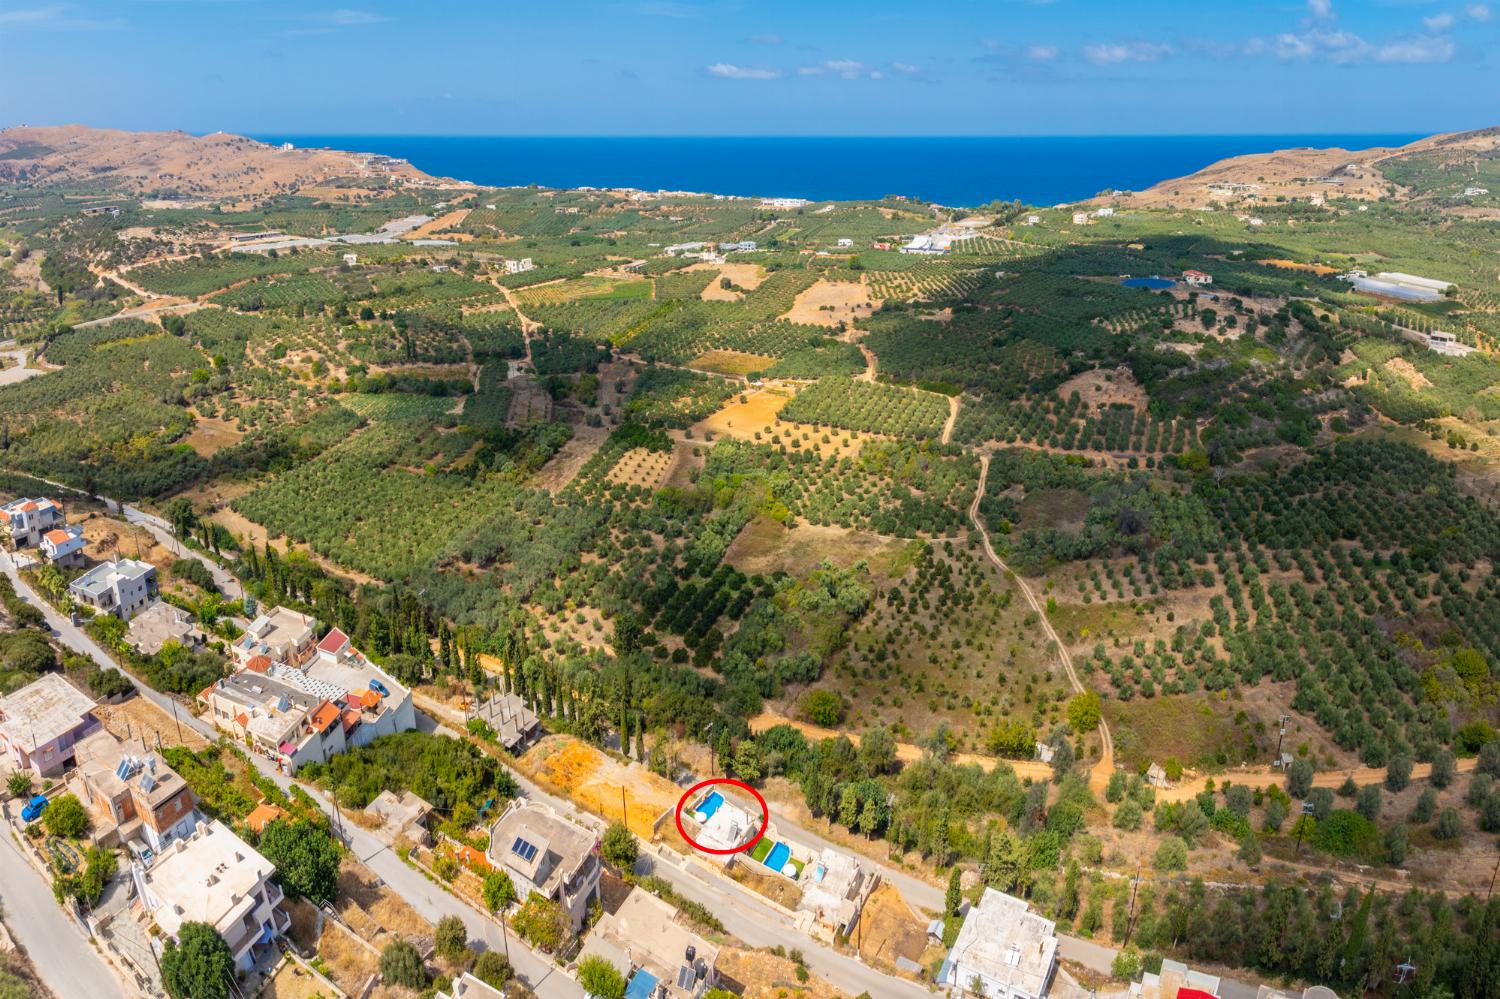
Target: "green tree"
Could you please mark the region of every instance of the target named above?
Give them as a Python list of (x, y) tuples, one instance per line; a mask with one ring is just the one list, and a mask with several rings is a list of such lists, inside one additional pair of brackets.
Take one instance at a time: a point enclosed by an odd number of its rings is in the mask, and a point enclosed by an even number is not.
[(1315, 770), (1313, 763), (1306, 759), (1296, 759), (1287, 769), (1287, 793), (1294, 799), (1305, 799), (1312, 789)]
[(1445, 788), (1451, 784), (1455, 773), (1455, 758), (1453, 753), (1446, 749), (1439, 749), (1433, 756), (1431, 766), (1430, 781), (1433, 787), (1440, 788)]
[(1240, 842), (1238, 857), (1240, 861), (1250, 867), (1254, 867), (1260, 864), (1262, 855), (1259, 840), (1254, 831), (1246, 831)]
[(1461, 816), (1456, 808), (1450, 807), (1443, 810), (1439, 815), (1434, 828), (1435, 837), (1442, 840), (1450, 840), (1458, 837), (1462, 828)]
[(49, 834), (70, 839), (80, 837), (90, 826), (88, 814), (76, 796), (71, 793), (65, 793), (49, 803), (42, 815), (43, 825)]
[(318, 905), (332, 901), (336, 892), (341, 852), (326, 830), (310, 822), (276, 819), (264, 827), (256, 848), (275, 866), (277, 880), (290, 897), (307, 899)]
[(428, 975), (419, 952), (413, 944), (402, 938), (396, 938), (386, 945), (379, 958), (379, 970), (383, 981), (419, 991), (428, 984)]
[(1126, 981), (1131, 981), (1142, 972), (1142, 961), (1141, 956), (1135, 948), (1127, 946), (1117, 953), (1111, 963), (1111, 973), (1114, 978)]
[(463, 957), (468, 947), (468, 934), (462, 919), (456, 915), (447, 915), (440, 919), (435, 928), (435, 949), (437, 954), (451, 962), (456, 962)]
[(1356, 797), (1356, 810), (1365, 818), (1373, 822), (1379, 818), (1383, 801), (1380, 787), (1375, 785), (1369, 785), (1360, 789)]
[(1384, 844), (1388, 862), (1393, 865), (1399, 865), (1403, 863), (1407, 855), (1409, 844), (1408, 832), (1405, 823), (1398, 822), (1389, 829), (1384, 838)]
[(633, 871), (639, 852), (639, 846), (634, 835), (626, 825), (621, 822), (612, 822), (602, 837), (600, 850), (603, 860), (616, 870), (627, 873)]
[(171, 999), (228, 999), (233, 986), (234, 962), (229, 947), (213, 926), (200, 922), (188, 922), (181, 925), (176, 940), (168, 942), (160, 958), (163, 985)]
[(957, 914), (962, 903), (961, 871), (956, 865), (951, 872), (945, 895), (945, 914), (952, 916)]
[(501, 911), (516, 900), (517, 894), (512, 881), (507, 872), (499, 870), (492, 870), (485, 875), (482, 885), (482, 891), (486, 905), (491, 912)]
[(1386, 789), (1394, 793), (1404, 790), (1410, 782), (1413, 766), (1413, 762), (1410, 755), (1399, 753), (1392, 756), (1387, 764), (1387, 773), (1384, 781)]
[(835, 692), (821, 688), (807, 691), (801, 699), (800, 706), (802, 716), (814, 724), (825, 727), (832, 727), (837, 725), (844, 719), (845, 705), (841, 696)]
[(1096, 691), (1086, 691), (1071, 698), (1068, 704), (1067, 713), (1069, 724), (1073, 732), (1081, 735), (1093, 731), (1098, 727), (1102, 713), (1102, 699)]
[(589, 955), (578, 964), (578, 982), (586, 994), (602, 999), (622, 999), (625, 988), (625, 980), (619, 971), (607, 960), (597, 955)]

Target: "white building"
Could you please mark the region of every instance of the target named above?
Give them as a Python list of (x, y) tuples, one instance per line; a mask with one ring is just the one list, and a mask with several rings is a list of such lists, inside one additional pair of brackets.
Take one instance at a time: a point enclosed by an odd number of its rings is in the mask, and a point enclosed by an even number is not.
[(1097, 218), (1102, 218), (1113, 217), (1115, 214), (1115, 209), (1112, 207), (1101, 207), (1093, 212), (1093, 216)]
[(241, 637), (230, 645), (231, 656), (237, 665), (244, 667), (256, 656), (265, 656), (273, 661), (289, 665), (299, 665), (313, 654), (318, 621), (311, 616), (279, 606), (270, 611), (261, 613), (254, 619)]
[(566, 819), (548, 806), (515, 799), (492, 826), (487, 857), (492, 866), (507, 871), (523, 900), (533, 891), (557, 903), (570, 918), (573, 932), (581, 930), (590, 904), (600, 897), (599, 885), (601, 869), (597, 854), (597, 839), (594, 834)]
[(1190, 269), (1183, 272), (1182, 278), (1183, 282), (1191, 286), (1206, 286), (1213, 284), (1213, 276), (1207, 273), (1197, 270)]
[(0, 531), (7, 531), (14, 547), (18, 548), (38, 545), (45, 532), (64, 524), (63, 508), (54, 500), (43, 498), (21, 498), (0, 506)]
[(1089, 213), (1082, 211), (1075, 211), (1072, 215), (1072, 224), (1077, 225), (1085, 225), (1089, 224), (1090, 218)]
[(1024, 900), (987, 888), (977, 906), (970, 909), (952, 949), (939, 972), (938, 983), (961, 988), (987, 999), (1040, 999), (1045, 995), (1056, 968), (1057, 939), (1053, 922), (1030, 912)]
[(836, 244), (838, 248), (851, 248), (853, 245), (853, 240), (850, 238), (839, 238)]
[(914, 237), (900, 248), (900, 252), (904, 254), (933, 255), (939, 255), (947, 253), (949, 248), (947, 244), (941, 244), (937, 238), (930, 234), (921, 234)]
[(93, 608), (99, 612), (112, 614), (128, 622), (133, 616), (156, 598), (158, 592), (156, 567), (148, 563), (132, 559), (121, 559), (116, 561), (101, 563), (69, 583), (69, 593), (79, 603)]
[(826, 847), (818, 856), (806, 865), (800, 882), (802, 890), (798, 910), (813, 913), (819, 924), (831, 934), (849, 936), (859, 918), (863, 905), (879, 882), (879, 876), (869, 867), (851, 855)]
[(438, 992), (433, 999), (505, 999), (504, 994), (468, 972), (464, 972), (453, 980), (447, 992)]
[(351, 252), (343, 254), (343, 260), (344, 264), (351, 267), (357, 265), (358, 261), (358, 254)]
[(807, 199), (793, 198), (775, 197), (777, 198), (761, 198), (760, 206), (766, 208), (794, 209), (804, 207), (811, 203)]
[(164, 934), (175, 939), (185, 922), (202, 922), (214, 926), (228, 945), (238, 970), (249, 970), (262, 959), (277, 952), (275, 941), (290, 929), (290, 916), (279, 907), (284, 897), (281, 889), (271, 880), (276, 868), (219, 821), (200, 823), (192, 835), (175, 841), (148, 868), (138, 863), (131, 868), (138, 896)]
[(1033, 213), (1027, 215), (1023, 223), (1025, 226), (1034, 226), (1041, 223), (1041, 215)]
[(1481, 187), (1468, 187), (1463, 191), (1463, 196), (1471, 198), (1483, 196), (1489, 193), (1488, 189)]
[(1463, 357), (1477, 349), (1458, 341), (1454, 333), (1443, 331), (1433, 331), (1426, 334), (1427, 346), (1433, 351), (1446, 356)]
[(510, 259), (503, 259), (504, 270), (506, 274), (514, 274), (528, 272), (535, 269), (535, 265), (532, 258)]
[(70, 567), (82, 564), (84, 560), (84, 549), (86, 544), (82, 527), (76, 524), (52, 529), (43, 534), (39, 544), (39, 549), (45, 560), (62, 567)]

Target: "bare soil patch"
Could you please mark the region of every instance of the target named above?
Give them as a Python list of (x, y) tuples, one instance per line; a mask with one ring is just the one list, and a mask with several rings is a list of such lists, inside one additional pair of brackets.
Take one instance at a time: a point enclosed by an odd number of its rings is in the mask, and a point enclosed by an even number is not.
[[(120, 739), (141, 738), (149, 745), (181, 745), (197, 750), (209, 744), (191, 725), (180, 724), (172, 715), (144, 697), (133, 696), (118, 704), (101, 703), (93, 710), (106, 729)], [(190, 713), (184, 708), (179, 708), (179, 718)]]
[(842, 322), (850, 325), (872, 314), (874, 306), (866, 286), (858, 282), (820, 280), (797, 296), (790, 310), (780, 318), (799, 323), (832, 327)]
[(854, 936), (860, 954), (867, 960), (893, 966), (899, 956), (919, 962), (927, 943), (925, 921), (912, 910), (896, 887), (887, 882), (879, 885), (865, 903)]
[(1404, 380), (1412, 389), (1417, 390), (1432, 387), (1432, 383), (1407, 359), (1400, 357), (1393, 357), (1382, 366), (1388, 371)]
[(1301, 271), (1312, 273), (1322, 276), (1338, 273), (1337, 269), (1326, 265), (1305, 263), (1295, 261), (1287, 259), (1266, 259), (1259, 261), (1261, 264), (1282, 269)]
[(422, 225), (406, 234), (403, 238), (410, 240), (415, 239), (431, 238), (441, 233), (444, 238), (465, 241), (474, 239), (472, 234), (449, 232), (458, 228), (473, 209), (465, 208), (449, 212)]
[(744, 439), (752, 439), (757, 431), (764, 433), (776, 422), (776, 415), (791, 397), (789, 392), (767, 389), (757, 389), (732, 399), (721, 409), (693, 426), (695, 436), (701, 436), (705, 432), (724, 434)]
[(641, 766), (623, 763), (595, 748), (565, 735), (552, 735), (541, 740), (516, 761), (518, 769), (551, 791), (564, 795), (586, 809), (609, 820), (618, 820), (624, 814), (631, 830), (648, 841), (654, 839), (658, 820), (667, 812), (674, 810), (682, 792), (676, 785)]
[(810, 976), (806, 983), (799, 982), (796, 973), (796, 966), (790, 959), (777, 956), (767, 951), (754, 951), (725, 946), (719, 953), (718, 967), (721, 977), (726, 977), (740, 987), (743, 999), (846, 999), (846, 995), (816, 975)]
[(686, 268), (685, 272), (711, 270), (717, 272), (719, 278), (728, 277), (734, 287), (727, 289), (721, 287), (721, 282), (717, 279), (710, 281), (701, 294), (701, 299), (707, 301), (739, 301), (743, 296), (739, 288), (747, 291), (756, 289), (766, 279), (766, 272), (760, 265), (751, 263), (727, 263), (721, 264), (699, 263)]
[(1066, 401), (1075, 391), (1085, 404), (1101, 409), (1116, 404), (1127, 404), (1142, 410), (1149, 404), (1149, 396), (1136, 380), (1128, 368), (1122, 366), (1111, 370), (1095, 369), (1083, 372), (1065, 381), (1057, 390), (1058, 397)]
[(892, 562), (908, 544), (860, 531), (838, 527), (799, 523), (790, 528), (771, 518), (759, 517), (750, 522), (733, 541), (725, 555), (725, 560), (747, 574), (769, 574), (780, 571), (799, 576), (826, 561), (846, 567), (862, 561), (876, 565)]
[(606, 429), (582, 425), (574, 427), (574, 436), (539, 470), (534, 479), (536, 485), (554, 494), (569, 484), (607, 438), (608, 434)]
[(195, 416), (193, 429), (182, 441), (192, 447), (199, 456), (210, 457), (218, 451), (238, 443), (246, 435), (229, 423), (220, 419)]

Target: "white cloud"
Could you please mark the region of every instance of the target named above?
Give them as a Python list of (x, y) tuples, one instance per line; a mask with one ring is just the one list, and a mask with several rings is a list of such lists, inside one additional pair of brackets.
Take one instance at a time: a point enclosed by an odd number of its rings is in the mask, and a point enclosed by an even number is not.
[(1061, 53), (1057, 45), (1033, 44), (1026, 48), (1025, 55), (1029, 60), (1040, 62), (1051, 62), (1059, 58)]
[(781, 74), (779, 70), (761, 67), (746, 67), (725, 63), (717, 63), (706, 67), (706, 72), (713, 76), (729, 79), (752, 80), (766, 80), (779, 78)]
[(366, 11), (346, 9), (337, 9), (323, 18), (336, 25), (347, 26), (366, 25), (386, 22), (391, 19), (385, 16)]
[(83, 31), (122, 28), (126, 22), (117, 18), (109, 20), (78, 17), (69, 15), (67, 5), (51, 5), (47, 7), (4, 10), (0, 10), (0, 25), (6, 25), (16, 29), (29, 28), (52, 31)]
[(1424, 18), (1423, 23), (1429, 32), (1439, 32), (1446, 31), (1454, 25), (1456, 19), (1452, 13), (1442, 12), (1435, 15)]
[(1490, 20), (1492, 16), (1491, 9), (1487, 3), (1473, 3), (1465, 6), (1465, 14), (1470, 18), (1477, 21), (1486, 22)]
[(1325, 20), (1334, 18), (1334, 14), (1332, 0), (1307, 0), (1307, 4), (1310, 14), (1316, 18)]
[(899, 73), (907, 75), (917, 75), (921, 73), (921, 67), (914, 64), (899, 62), (892, 63), (892, 69)]
[[(817, 64), (800, 66), (797, 70), (799, 76), (821, 76), (830, 75), (846, 80), (869, 79), (884, 79), (884, 74), (880, 71), (869, 67), (857, 60), (849, 59), (833, 59)], [(894, 64), (894, 68), (909, 75), (920, 71), (919, 67), (911, 66), (907, 64)]]
[(1083, 49), (1084, 58), (1096, 65), (1111, 65), (1129, 62), (1155, 62), (1174, 53), (1172, 47), (1164, 43), (1141, 42), (1131, 43), (1104, 43), (1087, 45)]
[(1424, 64), (1449, 62), (1455, 54), (1456, 47), (1449, 38), (1437, 36), (1418, 36), (1381, 45), (1376, 54), (1376, 61), (1386, 63)]

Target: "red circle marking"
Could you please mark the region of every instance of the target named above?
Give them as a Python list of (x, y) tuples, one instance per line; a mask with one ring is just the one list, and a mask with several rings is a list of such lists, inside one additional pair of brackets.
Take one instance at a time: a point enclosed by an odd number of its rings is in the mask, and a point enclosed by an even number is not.
[[(679, 833), (688, 844), (702, 852), (715, 855), (731, 855), (751, 850), (764, 836), (769, 826), (769, 809), (763, 796), (751, 786), (741, 781), (726, 777), (704, 780), (692, 786), (682, 795), (677, 804), (674, 816), (676, 827)], [(725, 784), (745, 790), (755, 798), (762, 812), (762, 819), (759, 830), (749, 841), (740, 846), (727, 849), (715, 849), (704, 846), (695, 841), (687, 832), (682, 821), (682, 811), (689, 798), (699, 790), (716, 784)]]

